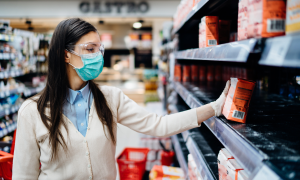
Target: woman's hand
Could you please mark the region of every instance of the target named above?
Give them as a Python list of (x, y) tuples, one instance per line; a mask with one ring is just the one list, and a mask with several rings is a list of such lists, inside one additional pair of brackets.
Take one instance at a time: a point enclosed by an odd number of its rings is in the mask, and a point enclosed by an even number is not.
[(230, 80), (228, 80), (226, 84), (225, 88), (219, 98), (215, 101), (211, 103), (210, 104), (214, 110), (215, 112), (215, 116), (219, 116), (222, 115), (222, 110), (224, 106), (225, 102), (230, 86)]
[(230, 80), (228, 80), (226, 84), (226, 86), (221, 95), (217, 100), (209, 104), (207, 104), (203, 106), (199, 107), (196, 109), (198, 122), (199, 125), (204, 121), (212, 117), (213, 116), (219, 116), (222, 114), (222, 110), (224, 106), (226, 98), (227, 95), (230, 87)]

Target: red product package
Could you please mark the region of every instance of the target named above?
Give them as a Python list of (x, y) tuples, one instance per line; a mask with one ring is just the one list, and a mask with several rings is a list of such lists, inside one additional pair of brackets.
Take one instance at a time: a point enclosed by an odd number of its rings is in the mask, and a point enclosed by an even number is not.
[(184, 65), (183, 68), (183, 74), (182, 81), (185, 82), (189, 82), (191, 79), (191, 66), (189, 65)]
[(284, 0), (249, 0), (248, 3), (248, 15), (249, 13), (248, 20), (248, 25), (247, 30), (248, 38), (272, 37), (277, 36), (283, 35), (285, 34), (285, 30), (286, 8), (286, 1)]
[(248, 20), (248, 0), (239, 0), (238, 7), (239, 11), (238, 9), (238, 40), (244, 40), (248, 38), (247, 32)]
[(181, 81), (182, 73), (181, 69), (181, 65), (177, 64), (176, 63), (174, 70), (174, 80), (180, 82)]
[(192, 65), (191, 70), (192, 68), (191, 73), (191, 79), (193, 82), (197, 82), (198, 80), (199, 75), (198, 70), (198, 66), (196, 65)]
[(210, 65), (207, 67), (207, 81), (211, 82), (214, 81), (214, 75), (215, 77), (214, 72), (214, 66)]
[(225, 104), (222, 112), (225, 117), (229, 120), (245, 123), (248, 110), (252, 94), (255, 86), (255, 82), (242, 79), (238, 78), (231, 78), (231, 85), (228, 94), (226, 98)]
[(201, 82), (206, 81), (206, 66), (202, 65), (199, 67), (199, 81)]
[(207, 47), (214, 46), (219, 44), (219, 21), (218, 16), (204, 16), (201, 20), (202, 25), (200, 25), (201, 37), (202, 47)]

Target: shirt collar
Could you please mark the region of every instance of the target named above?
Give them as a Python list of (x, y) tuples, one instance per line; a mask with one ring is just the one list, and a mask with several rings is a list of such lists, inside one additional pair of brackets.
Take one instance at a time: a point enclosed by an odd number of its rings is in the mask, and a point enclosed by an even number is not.
[(69, 88), (69, 97), (67, 97), (67, 100), (72, 104), (73, 104), (78, 94), (79, 91), (81, 93), (83, 97), (86, 102), (88, 101), (89, 93), (90, 92), (89, 83), (87, 83), (87, 85), (81, 89), (76, 91), (73, 90)]

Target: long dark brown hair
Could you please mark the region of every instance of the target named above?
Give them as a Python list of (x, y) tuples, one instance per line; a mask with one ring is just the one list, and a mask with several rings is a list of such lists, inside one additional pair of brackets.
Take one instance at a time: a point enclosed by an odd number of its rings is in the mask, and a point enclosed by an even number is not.
[[(49, 143), (52, 149), (51, 160), (57, 159), (58, 146), (62, 146), (64, 150), (67, 150), (66, 140), (59, 128), (61, 125), (68, 131), (66, 122), (63, 121), (62, 108), (68, 94), (68, 85), (69, 85), (65, 60), (65, 50), (67, 46), (73, 44), (74, 46), (79, 39), (83, 36), (90, 32), (98, 32), (94, 26), (87, 22), (78, 18), (72, 18), (60, 22), (56, 28), (50, 43), (48, 59), (48, 76), (45, 89), (41, 92), (40, 96), (37, 100), (37, 107), (42, 120), (44, 124), (49, 131)], [(89, 86), (94, 98), (94, 104), (99, 118), (103, 125), (103, 131), (106, 125), (113, 143), (116, 143), (115, 137), (113, 133), (114, 124), (113, 120), (113, 116), (109, 106), (104, 95), (101, 91), (96, 83), (92, 81), (89, 81)], [(46, 115), (46, 108), (50, 108), (50, 116)]]

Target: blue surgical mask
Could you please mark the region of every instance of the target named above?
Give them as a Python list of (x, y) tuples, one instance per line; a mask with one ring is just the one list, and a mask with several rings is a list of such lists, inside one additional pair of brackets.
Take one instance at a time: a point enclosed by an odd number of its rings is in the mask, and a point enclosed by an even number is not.
[(102, 53), (98, 52), (100, 53), (86, 54), (80, 55), (81, 58), (83, 63), (83, 67), (79, 68), (78, 68), (74, 66), (70, 63), (69, 64), (74, 67), (74, 68), (79, 76), (83, 81), (86, 81), (94, 79), (98, 77), (101, 72), (102, 72), (103, 68), (104, 61)]

